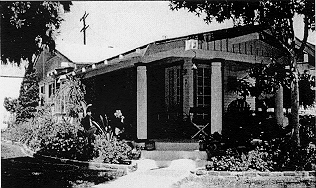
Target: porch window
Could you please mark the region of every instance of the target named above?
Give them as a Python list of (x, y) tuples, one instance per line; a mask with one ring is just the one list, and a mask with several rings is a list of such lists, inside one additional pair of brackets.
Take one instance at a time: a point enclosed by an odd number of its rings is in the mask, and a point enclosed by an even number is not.
[(181, 103), (182, 93), (182, 83), (181, 66), (174, 66), (172, 67), (166, 68), (165, 75), (166, 75), (165, 84), (166, 88), (165, 92), (165, 96), (167, 108), (168, 111), (172, 111), (177, 109), (177, 108), (181, 107), (182, 101)]
[(66, 113), (66, 97), (67, 96), (63, 95), (55, 99), (54, 103), (55, 105), (54, 104), (55, 109), (55, 113), (58, 113), (62, 114)]
[[(205, 109), (210, 108), (211, 102), (211, 67), (206, 65), (200, 65), (202, 64), (198, 65), (198, 68), (195, 73), (195, 97), (194, 106), (196, 107), (200, 107)], [(204, 113), (199, 113), (195, 114), (195, 119), (204, 120), (209, 120), (210, 116), (209, 112), (202, 112)]]
[(58, 91), (63, 83), (64, 82), (59, 83), (57, 82), (55, 86), (55, 92), (58, 92), (58, 95), (54, 97), (54, 107), (55, 113), (63, 114), (66, 113), (66, 104), (67, 96), (67, 92), (66, 90)]
[(40, 87), (40, 92), (41, 94), (45, 94), (45, 84)]
[(55, 85), (56, 84), (53, 83), (49, 84), (49, 90), (47, 91), (49, 91), (48, 95), (49, 99), (55, 92)]

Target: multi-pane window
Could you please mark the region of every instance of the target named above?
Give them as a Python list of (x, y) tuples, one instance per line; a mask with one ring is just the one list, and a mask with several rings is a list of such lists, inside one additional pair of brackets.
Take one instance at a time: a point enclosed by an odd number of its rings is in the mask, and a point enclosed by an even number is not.
[(48, 91), (48, 97), (50, 98), (55, 92), (55, 85), (56, 84), (53, 83), (49, 84)]
[(61, 113), (61, 114), (66, 112), (66, 95), (64, 94), (62, 94), (56, 98), (55, 99), (55, 112), (57, 113)]
[(40, 92), (41, 94), (45, 94), (45, 85), (42, 85), (40, 88)]
[(60, 83), (56, 82), (55, 85), (55, 93), (58, 93), (58, 95), (54, 97), (54, 107), (55, 113), (57, 113), (64, 114), (66, 111), (66, 102), (68, 95), (67, 97), (67, 92), (66, 90), (58, 91), (63, 83)]
[(166, 68), (166, 78), (165, 82), (166, 86), (166, 93), (165, 91), (166, 99), (166, 104), (168, 108), (168, 110), (170, 110), (175, 107), (179, 107), (181, 105), (182, 89), (181, 91), (182, 85), (182, 79), (181, 70), (181, 66), (174, 66), (172, 67)]
[[(199, 65), (198, 69), (196, 70), (195, 83), (196, 88), (195, 97), (195, 107), (201, 107), (205, 108), (205, 109), (210, 107), (211, 103), (211, 68), (207, 66)], [(197, 113), (196, 115), (198, 119), (203, 119), (205, 120), (210, 118), (210, 116), (209, 112), (204, 112), (206, 113)]]

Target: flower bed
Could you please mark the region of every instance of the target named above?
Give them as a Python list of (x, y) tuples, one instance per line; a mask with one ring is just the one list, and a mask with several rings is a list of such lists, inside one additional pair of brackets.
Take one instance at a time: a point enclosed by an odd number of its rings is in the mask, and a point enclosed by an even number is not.
[(175, 188), (193, 188), (198, 187), (202, 188), (211, 187), (215, 188), (226, 187), (251, 187), (255, 188), (264, 187), (268, 188), (273, 187), (284, 187), (288, 186), (297, 187), (312, 187), (316, 185), (315, 171), (295, 171), (273, 172), (245, 171), (240, 172), (218, 171), (208, 171), (204, 168), (191, 171), (191, 175), (177, 182), (172, 186)]

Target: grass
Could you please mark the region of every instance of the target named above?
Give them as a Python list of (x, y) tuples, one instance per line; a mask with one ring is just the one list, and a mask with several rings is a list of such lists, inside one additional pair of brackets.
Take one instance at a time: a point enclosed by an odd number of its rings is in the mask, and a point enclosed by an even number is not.
[(281, 178), (259, 177), (253, 178), (255, 177), (234, 177), (226, 176), (228, 177), (216, 176), (211, 176), (207, 175), (201, 176), (190, 175), (173, 185), (173, 188), (197, 188), (195, 187), (204, 188), (211, 188), (209, 187), (216, 188), (230, 187), (241, 188), (278, 188), (291, 187), (300, 188), (315, 187), (315, 181), (303, 179), (297, 179), (289, 177), (285, 178)]
[(3, 143), (1, 143), (1, 159), (5, 159), (18, 157), (22, 157), (26, 156), (22, 151), (20, 147), (19, 146)]
[(37, 159), (36, 158), (28, 157), (22, 152), (19, 146), (3, 143), (1, 143), (1, 187), (12, 188), (18, 188), (22, 187), (26, 188), (41, 187), (55, 187), (60, 187), (58, 188), (69, 187), (79, 188), (84, 187), (91, 187), (96, 184), (105, 183), (112, 180), (116, 178), (117, 176), (116, 172), (112, 172), (88, 170), (84, 170), (74, 165), (58, 164)]

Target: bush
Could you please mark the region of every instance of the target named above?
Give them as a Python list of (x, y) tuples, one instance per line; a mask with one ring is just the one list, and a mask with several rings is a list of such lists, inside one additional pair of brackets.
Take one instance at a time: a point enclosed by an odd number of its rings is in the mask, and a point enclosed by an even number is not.
[(55, 137), (52, 137), (48, 139), (45, 139), (41, 140), (41, 146), (39, 152), (38, 150), (38, 154), (46, 155), (61, 158), (72, 159), (84, 161), (88, 161), (93, 159), (97, 154), (94, 148), (93, 144), (89, 143), (87, 139), (83, 137), (78, 137), (71, 134), (59, 134)]
[[(47, 105), (38, 108), (33, 118), (31, 118), (7, 129), (4, 134), (7, 139), (24, 143), (33, 149), (39, 154), (61, 158), (73, 159), (85, 161), (94, 161), (110, 163), (122, 163), (127, 160), (139, 158), (140, 154), (140, 149), (124, 141), (116, 139), (120, 136), (115, 133), (115, 125), (113, 128), (109, 123), (105, 115), (104, 119), (101, 115), (101, 125), (94, 121), (93, 120), (93, 125), (98, 128), (97, 135), (88, 138), (86, 132), (81, 125), (79, 115), (77, 114), (81, 113), (85, 114), (88, 105), (83, 101), (84, 89), (79, 80), (70, 78), (70, 80), (63, 84), (55, 97), (56, 100), (66, 100), (67, 104), (66, 117), (63, 116), (55, 118), (52, 114), (51, 107)], [(62, 96), (67, 96), (66, 98), (62, 98)]]
[(121, 140), (116, 139), (116, 136), (109, 140), (107, 139), (102, 135), (100, 136), (98, 135), (94, 144), (96, 151), (98, 151), (98, 157), (94, 160), (98, 162), (113, 163), (125, 163), (123, 162), (132, 158), (132, 147), (131, 147), (125, 142)]
[(259, 149), (253, 150), (247, 153), (248, 154), (241, 153), (241, 154), (236, 150), (228, 149), (225, 155), (211, 157), (209, 162), (206, 166), (207, 171), (208, 170), (225, 171), (246, 171), (250, 170), (267, 171), (271, 170), (274, 168), (272, 167), (273, 163), (271, 157), (267, 152), (260, 151)]

